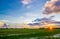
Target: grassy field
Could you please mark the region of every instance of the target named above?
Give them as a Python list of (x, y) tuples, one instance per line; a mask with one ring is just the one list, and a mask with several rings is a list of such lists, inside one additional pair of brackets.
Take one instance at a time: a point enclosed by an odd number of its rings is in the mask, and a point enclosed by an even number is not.
[[(60, 34), (60, 29), (49, 30), (45, 29), (16, 29), (10, 28), (12, 29), (0, 29), (0, 39), (60, 39), (60, 37), (57, 38), (56, 36), (56, 38), (52, 37), (50, 37), (56, 34)], [(47, 38), (47, 36), (48, 36), (48, 37)]]

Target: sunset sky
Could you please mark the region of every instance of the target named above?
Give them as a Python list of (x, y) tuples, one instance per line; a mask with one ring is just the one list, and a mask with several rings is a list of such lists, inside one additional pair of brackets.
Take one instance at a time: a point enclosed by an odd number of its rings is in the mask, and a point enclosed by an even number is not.
[[(56, 14), (59, 13), (60, 13), (60, 0), (0, 0), (0, 21), (7, 22), (20, 23), (26, 23), (24, 22), (28, 23), (38, 18), (48, 17), (52, 15), (56, 17), (52, 18), (57, 21), (60, 21), (60, 14)], [(47, 16), (47, 14), (48, 14), (48, 15)]]

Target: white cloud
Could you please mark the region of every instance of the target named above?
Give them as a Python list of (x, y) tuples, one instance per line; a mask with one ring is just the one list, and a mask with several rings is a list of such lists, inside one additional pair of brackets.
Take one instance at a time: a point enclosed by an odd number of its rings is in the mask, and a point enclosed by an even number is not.
[(55, 15), (53, 19), (53, 20), (58, 21), (60, 21), (60, 14), (56, 15)]
[(26, 13), (22, 16), (18, 17), (14, 20), (14, 22), (19, 23), (30, 23), (31, 22), (38, 17), (39, 17), (39, 16), (38, 12), (37, 15), (35, 12), (35, 14), (31, 12), (30, 13), (28, 12)]
[(28, 5), (28, 4), (32, 3), (32, 0), (22, 0), (22, 4), (24, 5)]
[(31, 4), (35, 1), (33, 0), (22, 0), (23, 7), (25, 7), (29, 9), (32, 9), (33, 8), (33, 4)]
[(0, 20), (1, 21), (6, 23), (7, 22), (11, 22), (8, 20)]

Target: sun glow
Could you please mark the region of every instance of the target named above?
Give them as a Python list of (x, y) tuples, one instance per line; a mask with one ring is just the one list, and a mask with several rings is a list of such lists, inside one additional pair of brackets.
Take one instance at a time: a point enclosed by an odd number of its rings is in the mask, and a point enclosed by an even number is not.
[(47, 28), (49, 30), (53, 30), (53, 29), (55, 25), (56, 24), (46, 24), (48, 25), (44, 27)]
[(49, 30), (53, 30), (53, 26), (49, 26), (48, 28)]

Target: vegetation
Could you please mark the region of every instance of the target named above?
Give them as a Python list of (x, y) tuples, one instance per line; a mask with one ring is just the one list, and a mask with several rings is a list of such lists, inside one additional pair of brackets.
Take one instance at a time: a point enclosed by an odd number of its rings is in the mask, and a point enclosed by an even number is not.
[[(51, 36), (56, 34), (60, 34), (60, 29), (49, 30), (47, 29), (15, 29), (17, 28), (13, 29), (14, 28), (7, 29), (9, 28), (5, 29), (1, 28), (0, 31), (0, 39), (28, 39), (32, 38), (37, 39), (44, 38), (42, 37), (49, 36), (45, 39), (49, 39), (50, 37)], [(54, 39), (58, 39), (53, 37), (52, 37)], [(59, 39), (60, 37), (58, 38)]]

